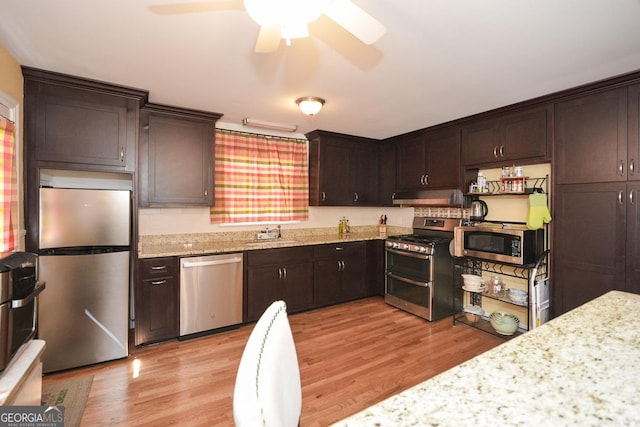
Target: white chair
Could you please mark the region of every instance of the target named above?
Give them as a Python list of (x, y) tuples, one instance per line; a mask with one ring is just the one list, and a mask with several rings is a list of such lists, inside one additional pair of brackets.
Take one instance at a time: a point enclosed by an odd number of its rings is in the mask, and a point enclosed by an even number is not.
[(255, 427), (259, 426), (276, 427), (298, 427), (301, 410), (301, 386), (298, 361), (294, 342), (287, 316), (286, 305), (283, 301), (276, 301), (267, 308), (256, 324), (247, 342), (241, 358), (236, 379), (233, 401), (234, 423), (239, 427)]

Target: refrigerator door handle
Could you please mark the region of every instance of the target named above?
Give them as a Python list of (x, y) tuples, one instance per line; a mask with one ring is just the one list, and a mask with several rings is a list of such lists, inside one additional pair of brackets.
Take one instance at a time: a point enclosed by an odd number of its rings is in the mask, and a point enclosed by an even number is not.
[(28, 304), (38, 295), (45, 289), (46, 285), (45, 283), (38, 281), (32, 293), (26, 297), (22, 299), (16, 300), (11, 300), (11, 307), (12, 309), (24, 307)]

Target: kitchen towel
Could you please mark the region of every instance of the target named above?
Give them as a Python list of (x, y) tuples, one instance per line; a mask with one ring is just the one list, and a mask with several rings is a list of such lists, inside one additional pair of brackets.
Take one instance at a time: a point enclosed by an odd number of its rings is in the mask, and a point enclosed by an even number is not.
[(526, 223), (529, 229), (533, 230), (542, 228), (543, 223), (548, 223), (552, 220), (547, 204), (547, 195), (542, 193), (532, 193), (529, 197), (529, 205)]

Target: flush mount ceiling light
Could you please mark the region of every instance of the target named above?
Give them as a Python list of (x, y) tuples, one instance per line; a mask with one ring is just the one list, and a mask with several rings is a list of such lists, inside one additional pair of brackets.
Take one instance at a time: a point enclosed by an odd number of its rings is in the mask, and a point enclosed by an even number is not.
[(385, 26), (349, 0), (244, 0), (245, 9), (252, 19), (261, 26), (255, 47), (255, 51), (259, 53), (265, 53), (277, 50), (280, 40), (285, 38), (287, 45), (291, 45), (291, 39), (309, 37), (308, 25), (318, 19), (322, 14), (326, 14), (332, 20), (366, 44), (371, 44), (378, 40), (386, 31)]
[(314, 115), (319, 113), (325, 103), (325, 100), (321, 98), (312, 96), (303, 97), (299, 98), (295, 101), (298, 106), (303, 113), (307, 115)]
[(293, 125), (283, 124), (272, 122), (255, 119), (249, 118), (244, 118), (242, 121), (243, 126), (273, 130), (287, 132), (295, 132), (297, 129), (297, 125)]

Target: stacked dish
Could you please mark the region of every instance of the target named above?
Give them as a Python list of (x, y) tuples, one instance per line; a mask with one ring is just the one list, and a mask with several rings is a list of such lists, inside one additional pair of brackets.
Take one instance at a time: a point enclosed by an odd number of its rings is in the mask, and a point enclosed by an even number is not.
[(470, 292), (483, 292), (486, 288), (483, 283), (481, 277), (479, 276), (468, 274), (462, 274), (464, 284), (463, 289)]
[(491, 325), (495, 330), (498, 333), (502, 335), (513, 335), (517, 331), (519, 323), (519, 319), (515, 316), (511, 314), (503, 312), (493, 312), (490, 316), (490, 321)]
[(509, 288), (508, 293), (509, 299), (513, 302), (517, 304), (523, 305), (527, 303), (528, 295), (526, 291), (518, 289), (513, 288)]
[(466, 305), (462, 308), (465, 313), (466, 320), (472, 323), (475, 323), (479, 321), (481, 317), (485, 313), (481, 306), (473, 305)]

